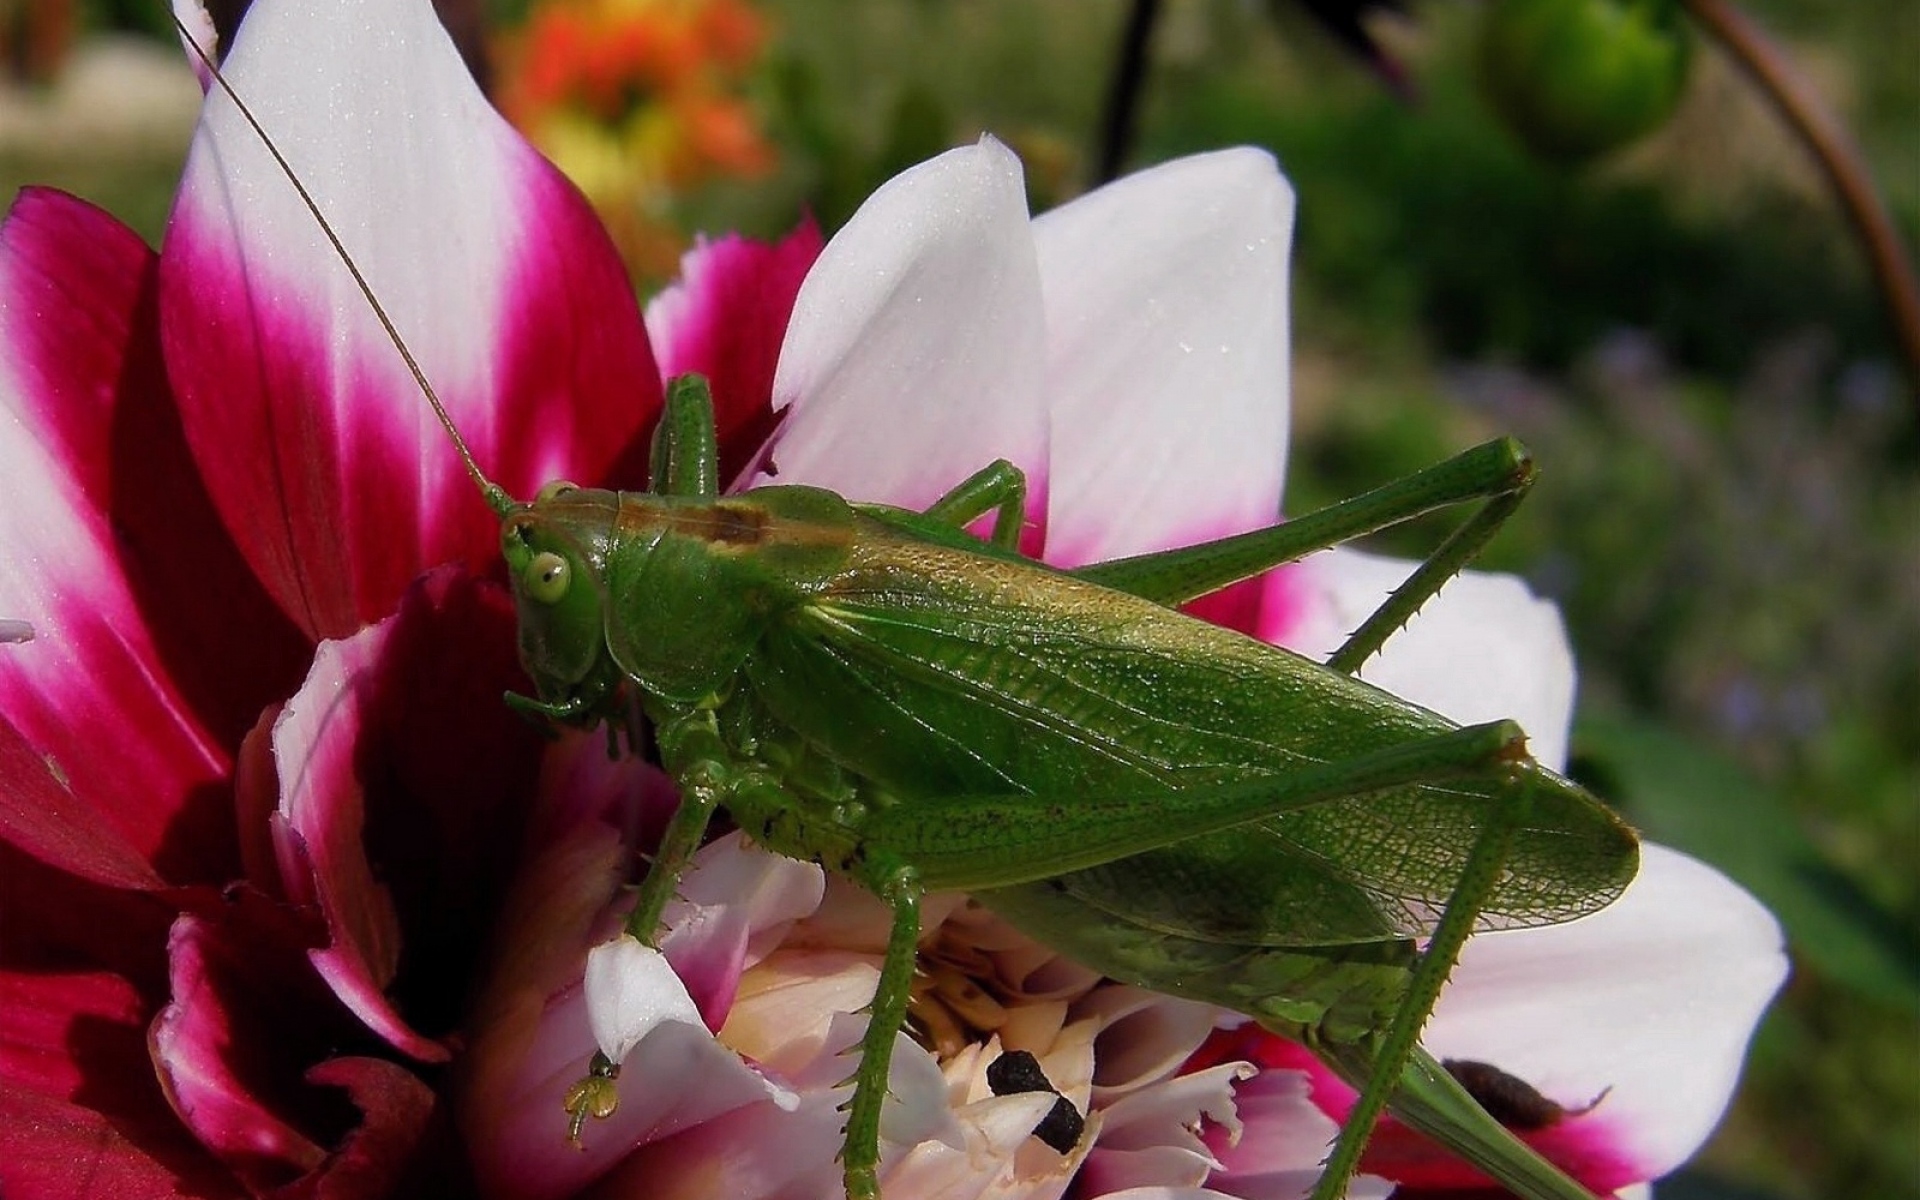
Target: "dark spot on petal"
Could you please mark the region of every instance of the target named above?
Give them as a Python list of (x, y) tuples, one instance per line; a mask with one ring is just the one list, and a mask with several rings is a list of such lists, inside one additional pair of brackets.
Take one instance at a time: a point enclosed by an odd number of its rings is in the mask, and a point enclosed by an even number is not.
[(1443, 1062), (1444, 1069), (1496, 1120), (1509, 1129), (1526, 1132), (1548, 1129), (1571, 1116), (1577, 1116), (1589, 1111), (1605, 1097), (1605, 1092), (1583, 1107), (1571, 1110), (1546, 1096), (1524, 1080), (1487, 1063), (1470, 1060), (1449, 1059)]
[(1067, 1154), (1077, 1143), (1085, 1127), (1085, 1118), (1071, 1101), (1060, 1095), (1045, 1074), (1036, 1057), (1028, 1051), (1017, 1050), (1004, 1053), (987, 1067), (986, 1077), (991, 1091), (997, 1096), (1044, 1092), (1055, 1093), (1056, 1099), (1054, 1105), (1033, 1131), (1033, 1136), (1060, 1154)]
[(1041, 1091), (1052, 1092), (1056, 1090), (1044, 1073), (1036, 1057), (1028, 1051), (1018, 1050), (1004, 1053), (986, 1068), (986, 1078), (991, 1090), (996, 1097)]

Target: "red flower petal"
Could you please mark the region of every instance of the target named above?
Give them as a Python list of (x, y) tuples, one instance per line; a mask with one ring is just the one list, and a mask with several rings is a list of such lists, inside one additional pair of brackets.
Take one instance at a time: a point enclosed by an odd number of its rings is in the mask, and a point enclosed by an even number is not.
[(702, 242), (682, 258), (680, 281), (652, 299), (645, 314), (665, 379), (694, 371), (707, 376), (712, 386), (722, 452), (721, 485), (733, 483), (774, 428), (772, 390), (775, 367), (800, 286), (823, 246), (818, 226), (809, 218), (780, 242), (764, 243), (734, 235)]
[[(250, 14), (224, 70), (313, 195), (416, 355), (484, 469), (520, 496), (560, 474), (598, 481), (608, 476), (657, 413), (661, 388), (630, 286), (606, 236), (580, 195), (488, 108), (426, 4), (265, 5)], [(161, 299), (168, 368), (181, 398), (187, 433), (225, 523), (279, 603), (312, 636), (344, 636), (391, 611), (403, 589), (425, 567), (455, 559), (484, 562), (496, 554), (497, 530), (376, 317), (295, 192), (223, 94), (211, 94), (161, 259)]]
[[(344, 1089), (364, 1117), (308, 1183), (311, 1195), (318, 1200), (347, 1200), (390, 1195), (449, 1195), (471, 1190), (459, 1186), (439, 1159), (423, 1168), (419, 1148), (436, 1108), (435, 1094), (424, 1082), (397, 1064), (371, 1058), (337, 1058), (321, 1064), (308, 1073), (309, 1083)], [(423, 1177), (409, 1179), (410, 1171)]]
[(102, 1197), (236, 1197), (244, 1194), (174, 1118), (155, 1080), (147, 1052), (144, 1007), (128, 982), (105, 974), (0, 974), (0, 1133), (0, 1194), (43, 1200)]
[(177, 912), (171, 897), (151, 891), (106, 887), (47, 865), (16, 846), (0, 843), (0, 970), (17, 969), (34, 972), (105, 969), (125, 979), (155, 1005), (165, 997), (167, 985), (165, 947), (167, 931)]
[(259, 591), (214, 519), (186, 451), (158, 363), (152, 311), (153, 257), (134, 234), (97, 209), (55, 192), (24, 192), (0, 233), (0, 403), (14, 419), (0, 424), (0, 453), (11, 487), (0, 525), (0, 613), (33, 626), (33, 640), (0, 648), (0, 710), (12, 727), (3, 750), (9, 786), (0, 800), (0, 834), (56, 865), (122, 887), (225, 879), (233, 864), (232, 822), (213, 786), (226, 771), (228, 746), (273, 691), (289, 686), (304, 648)]

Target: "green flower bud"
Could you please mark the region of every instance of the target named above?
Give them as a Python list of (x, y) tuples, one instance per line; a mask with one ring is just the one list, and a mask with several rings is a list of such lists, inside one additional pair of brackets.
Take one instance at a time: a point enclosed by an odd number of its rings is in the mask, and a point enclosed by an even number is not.
[(1497, 112), (1534, 153), (1554, 160), (1576, 162), (1616, 149), (1662, 124), (1676, 107), (1686, 76), (1692, 42), (1682, 14), (1674, 0), (1495, 0), (1482, 25), (1480, 53), (1484, 90)]

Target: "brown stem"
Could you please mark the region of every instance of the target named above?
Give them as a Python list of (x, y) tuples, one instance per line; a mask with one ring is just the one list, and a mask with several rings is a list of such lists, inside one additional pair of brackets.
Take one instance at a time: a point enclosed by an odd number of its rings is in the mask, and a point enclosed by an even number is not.
[(1869, 175), (1856, 144), (1793, 67), (1786, 55), (1755, 23), (1728, 0), (1680, 0), (1697, 23), (1722, 44), (1759, 87), (1791, 129), (1817, 159), (1866, 252), (1917, 395), (1920, 400), (1920, 284), (1889, 213)]

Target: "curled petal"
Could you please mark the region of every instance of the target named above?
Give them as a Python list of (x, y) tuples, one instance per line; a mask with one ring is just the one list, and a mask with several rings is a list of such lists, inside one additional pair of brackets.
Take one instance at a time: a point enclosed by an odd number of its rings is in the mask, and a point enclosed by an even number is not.
[[(1565, 765), (1574, 694), (1574, 664), (1558, 608), (1533, 594), (1521, 579), (1507, 575), (1465, 571), (1450, 581), (1359, 672), (1360, 678), (1463, 724), (1510, 718), (1518, 721), (1529, 737), (1529, 750), (1542, 764), (1557, 770)], [(1263, 631), (1262, 635), (1317, 659), (1331, 653), (1417, 565), (1343, 548), (1316, 555), (1302, 564), (1306, 609), (1289, 628)]]
[[(1228, 1125), (1212, 1126), (1206, 1132), (1206, 1142), (1223, 1166), (1212, 1178), (1213, 1184), (1245, 1200), (1299, 1200), (1309, 1194), (1339, 1129), (1313, 1102), (1308, 1076), (1298, 1071), (1268, 1069), (1234, 1087), (1234, 1098), (1241, 1134), (1235, 1139)], [(1378, 1177), (1362, 1175), (1349, 1182), (1347, 1200), (1383, 1200), (1392, 1193), (1394, 1184)]]
[(1199, 1186), (1219, 1164), (1199, 1134), (1209, 1124), (1222, 1126), (1229, 1141), (1237, 1140), (1240, 1128), (1233, 1101), (1234, 1084), (1255, 1074), (1247, 1063), (1228, 1063), (1185, 1075), (1127, 1095), (1103, 1111), (1101, 1138), (1085, 1167), (1083, 1183), (1093, 1194), (1139, 1186)]
[(1198, 1049), (1212, 1031), (1219, 1010), (1202, 1004), (1127, 986), (1104, 987), (1074, 1008), (1076, 1018), (1095, 1020), (1100, 1028), (1095, 1047), (1097, 1070), (1093, 1098), (1103, 1105), (1167, 1078)]
[(1185, 158), (1137, 173), (1041, 216), (1033, 223), (1045, 296), (1048, 339), (1047, 397), (1054, 423), (1047, 559), (1063, 567), (1179, 546), (1267, 525), (1279, 516), (1287, 442), (1289, 365), (1287, 279), (1295, 196), (1268, 154), (1249, 148)]
[(391, 1044), (416, 1058), (441, 1061), (449, 1052), (436, 1035), (450, 1031), (464, 1014), (448, 1005), (444, 979), (471, 977), (502, 899), (493, 882), (508, 875), (516, 861), (540, 764), (540, 738), (500, 703), (500, 694), (521, 678), (512, 651), (513, 606), (503, 592), (448, 569), (429, 576), (409, 592), (397, 615), (349, 640), (321, 645), (306, 685), (285, 707), (272, 732), (281, 790), (274, 826), (279, 873), (288, 899), (317, 906), (328, 924), (328, 945), (313, 952), (313, 961), (351, 1010)]
[(436, 1097), (427, 1084), (400, 1065), (377, 1058), (333, 1058), (315, 1067), (307, 1075), (308, 1084), (343, 1091), (361, 1115), (358, 1123), (307, 1182), (322, 1196), (375, 1196), (392, 1194), (415, 1167), (417, 1151), (435, 1113)]
[(283, 910), (241, 890), (217, 918), (184, 917), (176, 924), (171, 944), (174, 1000), (153, 1023), (150, 1039), (155, 1066), (183, 1123), (256, 1192), (313, 1189), (322, 1195), (362, 1186), (377, 1194), (395, 1183), (413, 1160), (436, 1104), (433, 1090), (399, 1064), (363, 1057), (339, 1057), (347, 1047), (380, 1048), (326, 989), (303, 953), (309, 935)]
[[(660, 385), (631, 289), (608, 240), (582, 198), (485, 103), (426, 2), (353, 0), (328, 6), (262, 5), (249, 14), (224, 69), (354, 259), (484, 468), (519, 496), (554, 476), (607, 479), (658, 410)], [(426, 566), (454, 559), (484, 562), (495, 553), (497, 530), (385, 330), (301, 200), (222, 90), (210, 94), (162, 253), (161, 302), (169, 373), (180, 395), (188, 438), (227, 526), (279, 603), (311, 636), (343, 636), (391, 611), (405, 585)]]
[(742, 972), (774, 949), (791, 924), (818, 909), (824, 892), (824, 872), (816, 865), (780, 856), (750, 845), (737, 832), (702, 848), (664, 914), (665, 931), (659, 948), (696, 999), (710, 1029), (724, 1026)]
[(584, 982), (590, 1026), (601, 1053), (614, 1063), (622, 1063), (634, 1046), (663, 1023), (680, 1023), (705, 1029), (697, 1007), (663, 954), (632, 937), (624, 935), (589, 952)]
[(1006, 458), (1029, 473), (1028, 513), (1045, 513), (1048, 422), (1043, 397), (1045, 355), (1041, 290), (1018, 160), (1000, 142), (985, 139), (907, 170), (876, 191), (827, 246), (800, 289), (774, 380), (774, 404), (788, 410), (771, 452), (779, 480), (826, 486), (856, 499), (921, 508), (995, 458)]
[(326, 1152), (300, 1119), (318, 1116), (310, 1100), (303, 1115), (288, 1083), (296, 1084), (305, 1065), (298, 1051), (340, 1029), (341, 1021), (323, 1005), (330, 999), (306, 962), (301, 929), (269, 930), (258, 912), (252, 930), (186, 916), (176, 923), (170, 943), (173, 1001), (156, 1019), (151, 1034), (154, 1061), (169, 1097), (184, 1124), (248, 1186), (259, 1191), (288, 1184), (320, 1164)]

